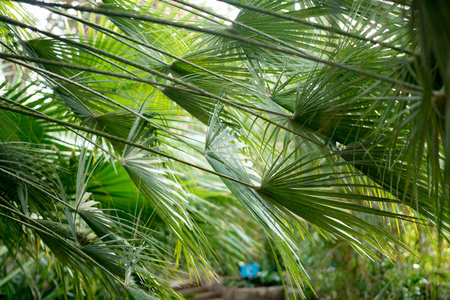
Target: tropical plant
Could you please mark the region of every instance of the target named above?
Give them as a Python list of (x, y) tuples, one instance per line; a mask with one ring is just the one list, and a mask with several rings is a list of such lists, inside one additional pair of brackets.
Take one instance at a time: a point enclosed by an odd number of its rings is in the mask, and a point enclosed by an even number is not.
[[(368, 261), (379, 259), (378, 252), (393, 260), (398, 252), (415, 251), (400, 239), (403, 222), (414, 222), (419, 226), (438, 228), (440, 242), (449, 232), (450, 136), (450, 108), (445, 87), (450, 85), (450, 23), (444, 13), (450, 11), (450, 2), (418, 0), (310, 1), (220, 0), (236, 12), (235, 18), (182, 0), (139, 1), (135, 0), (67, 1), (14, 0), (0, 2), (0, 53), (3, 83), (0, 92), (0, 250), (4, 274), (25, 272), (24, 281), (35, 297), (47, 295), (41, 284), (53, 285), (51, 297), (74, 294), (76, 298), (128, 296), (135, 299), (181, 297), (169, 288), (166, 281), (184, 271), (195, 277), (213, 278), (218, 265), (227, 266), (258, 248), (258, 230), (264, 233), (274, 254), (282, 258), (277, 268), (286, 271), (286, 282), (302, 290), (309, 281), (300, 256), (301, 240), (311, 236), (310, 229), (325, 238), (343, 240)], [(45, 9), (63, 25), (47, 29), (29, 14), (36, 8)], [(9, 277), (0, 281), (3, 294), (17, 295), (21, 285)], [(52, 271), (44, 276), (33, 275), (47, 269)]]

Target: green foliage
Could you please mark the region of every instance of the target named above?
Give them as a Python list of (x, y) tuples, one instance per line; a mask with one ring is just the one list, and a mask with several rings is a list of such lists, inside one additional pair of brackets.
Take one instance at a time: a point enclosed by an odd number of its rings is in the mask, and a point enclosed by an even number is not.
[[(418, 252), (419, 256), (413, 256), (403, 252), (396, 262), (380, 256), (378, 261), (368, 264), (353, 252), (349, 248), (343, 240), (326, 241), (315, 236), (315, 243), (308, 242), (304, 243), (304, 250), (301, 255), (307, 266), (315, 289), (315, 294), (310, 290), (306, 292), (308, 299), (327, 298), (338, 299), (342, 298), (349, 299), (445, 299), (449, 297), (450, 290), (448, 286), (449, 275), (448, 268), (448, 251), (438, 252), (434, 249), (435, 241), (431, 241), (425, 232), (421, 232), (419, 237), (413, 226), (406, 226), (401, 238)], [(443, 249), (448, 249), (446, 244)]]
[[(304, 298), (310, 291), (309, 269), (316, 264), (302, 250), (307, 239), (326, 249), (337, 246), (356, 250), (342, 259), (356, 268), (363, 260), (385, 262), (407, 255), (428, 257), (412, 242), (411, 231), (399, 229), (414, 226), (437, 237), (436, 248), (445, 245), (450, 228), (450, 163), (450, 111), (448, 106), (450, 25), (444, 13), (450, 11), (448, 1), (309, 1), (221, 0), (238, 13), (233, 19), (181, 0), (163, 1), (108, 0), (77, 3), (18, 0), (0, 2), (0, 209), (0, 264), (3, 274), (13, 274), (0, 281), (0, 292), (14, 298), (20, 289), (28, 291), (20, 296), (97, 298), (106, 287), (105, 298), (170, 299), (182, 297), (169, 288), (168, 282), (186, 272), (193, 280), (211, 279), (224, 270), (232, 270), (238, 260), (255, 255), (265, 238), (283, 283), (295, 286)], [(416, 292), (429, 296), (428, 287), (441, 291), (439, 282), (421, 280), (432, 270), (427, 267), (415, 272), (408, 261), (403, 270), (412, 276), (403, 279), (385, 267), (376, 270), (380, 286), (362, 287), (365, 281), (354, 276), (355, 285), (371, 297), (384, 294), (412, 296)], [(27, 12), (35, 7), (47, 10), (57, 20), (53, 28), (41, 26)], [(338, 271), (332, 281), (342, 282)]]

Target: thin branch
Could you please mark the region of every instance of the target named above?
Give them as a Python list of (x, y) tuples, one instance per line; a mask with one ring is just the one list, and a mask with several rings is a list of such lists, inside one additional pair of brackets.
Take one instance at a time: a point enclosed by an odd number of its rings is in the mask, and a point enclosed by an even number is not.
[[(381, 81), (397, 85), (399, 89), (415, 91), (423, 91), (422, 87), (406, 82), (388, 77), (372, 72), (363, 70), (355, 67), (324, 59), (308, 54), (300, 52), (261, 42), (248, 38), (227, 32), (214, 30), (187, 24), (130, 12), (118, 11), (106, 9), (81, 6), (73, 6), (68, 4), (58, 3), (51, 3), (32, 0), (16, 0), (14, 1), (40, 6), (60, 7), (66, 9), (70, 9), (101, 14), (108, 16), (126, 17), (158, 24), (166, 25), (178, 28), (182, 28), (194, 31), (201, 32), (225, 38), (234, 41), (240, 41), (245, 43), (251, 45), (295, 56), (336, 68), (348, 71), (367, 77), (377, 79)], [(12, 19), (0, 15), (0, 21), (5, 22), (36, 31), (59, 40), (63, 40), (70, 44), (75, 44), (75, 42), (57, 36), (38, 29), (32, 26), (18, 22)], [(106, 52), (105, 56), (109, 57), (112, 55)], [(137, 67), (144, 70), (144, 67), (138, 65)], [(156, 71), (152, 70), (152, 73)]]
[[(259, 35), (269, 39), (275, 42), (285, 46), (295, 51), (300, 52), (306, 55), (308, 55), (307, 53), (288, 43), (264, 32), (242, 23), (225, 17), (224, 16), (207, 10), (197, 5), (181, 0), (172, 0), (174, 1), (196, 9), (200, 11), (211, 15), (233, 24), (239, 27), (244, 28)], [(181, 7), (182, 6), (177, 6), (173, 4), (170, 4), (177, 7)], [(192, 11), (185, 8), (184, 9), (190, 12)], [(166, 2), (165, 0), (161, 0), (159, 1)], [(201, 16), (205, 18), (207, 17)]]
[[(11, 107), (4, 105), (0, 103), (0, 108), (5, 110), (41, 119), (64, 126), (70, 127), (79, 130), (93, 134), (99, 136), (141, 149), (149, 152), (169, 159), (183, 164), (203, 171), (212, 174), (241, 184), (254, 189), (258, 189), (258, 186), (253, 185), (223, 174), (214, 171), (177, 158), (159, 151), (127, 140), (116, 136), (93, 129), (63, 121), (45, 115)], [(0, 100), (4, 100), (5, 98), (0, 96)]]
[(279, 13), (261, 8), (256, 6), (232, 0), (217, 0), (237, 7), (244, 8), (261, 13), (273, 16), (279, 18), (295, 22), (300, 24), (319, 29), (331, 32), (336, 34), (353, 38), (363, 41), (368, 42), (374, 45), (379, 45), (383, 47), (391, 49), (402, 53), (406, 53), (412, 55), (417, 56), (418, 54), (412, 50), (392, 45), (391, 44), (375, 40), (374, 39), (359, 35), (355, 33), (345, 31), (331, 26), (327, 26), (316, 23), (311, 22), (284, 14)]
[[(94, 67), (88, 67), (77, 65), (70, 63), (66, 63), (59, 61), (45, 59), (27, 56), (17, 55), (0, 52), (0, 58), (16, 63), (18, 62), (14, 59), (20, 60), (27, 61), (61, 67), (71, 69), (105, 75), (113, 77), (126, 79), (139, 82), (146, 83), (155, 87), (162, 87), (171, 88), (198, 95), (202, 95), (195, 91), (168, 84), (165, 84), (160, 82), (139, 77), (133, 74), (133, 76), (125, 75), (121, 73), (112, 72), (93, 68)], [(28, 65), (25, 66), (28, 67)]]
[[(249, 87), (249, 86), (233, 80), (222, 75), (218, 73), (205, 68), (190, 61), (154, 46), (131, 37), (112, 30), (101, 26), (91, 22), (62, 12), (51, 8), (46, 8), (55, 13), (59, 14), (77, 21), (90, 27), (123, 43), (123, 41), (113, 36), (117, 36), (142, 46), (160, 53), (176, 60), (184, 63), (202, 71), (209, 74), (243, 88), (252, 92), (256, 92)], [(131, 47), (129, 43), (125, 43), (128, 45)], [(150, 56), (152, 59), (156, 59)], [(169, 67), (171, 65), (166, 65)]]
[[(199, 95), (211, 98), (255, 116), (259, 117), (259, 114), (256, 113), (242, 107), (248, 107), (248, 105), (228, 100), (210, 93), (196, 86), (174, 78), (165, 74), (146, 67), (139, 64), (123, 58), (84, 44), (76, 42), (71, 40), (39, 29), (30, 25), (22, 23), (17, 21), (0, 15), (0, 21), (8, 20), (12, 24), (35, 31), (78, 48), (101, 54), (142, 70), (179, 84), (197, 91)], [(268, 113), (285, 117), (289, 117), (288, 115), (261, 108), (257, 108), (257, 110), (264, 111)], [(63, 81), (68, 79), (62, 78)], [(102, 94), (101, 97), (105, 97)], [(108, 101), (113, 101), (109, 99)]]
[[(80, 134), (71, 128), (70, 128), (66, 126), (62, 126), (66, 129), (72, 132), (81, 138), (86, 140), (100, 149), (118, 161), (120, 160), (118, 157), (98, 144), (87, 137), (84, 136)], [(2, 101), (6, 102), (11, 104), (22, 108), (31, 112), (38, 113), (44, 116), (47, 116), (43, 113), (38, 111), (24, 105), (15, 101), (10, 100), (5, 98), (1, 98)]]
[(0, 212), (0, 216), (2, 216), (15, 221), (15, 222), (20, 223), (26, 227), (31, 228), (38, 232), (48, 235), (50, 235), (59, 242), (69, 247), (73, 250), (77, 252), (77, 254), (83, 257), (88, 260), (94, 265), (98, 268), (106, 272), (112, 277), (119, 282), (124, 286), (126, 285), (122, 279), (115, 275), (108, 269), (98, 262), (93, 258), (83, 251), (82, 251), (77, 247), (73, 244), (64, 239), (53, 231), (42, 224), (28, 217), (17, 210), (12, 209), (7, 206), (0, 204), (2, 211), (5, 209), (11, 211), (19, 216), (20, 220), (9, 215)]
[(172, 136), (179, 141), (183, 143), (199, 153), (203, 152), (197, 148), (181, 138), (176, 134), (170, 131), (146, 117), (140, 113), (135, 111), (127, 106), (117, 102), (102, 94), (75, 81), (66, 78), (60, 75), (41, 68), (35, 67), (21, 62), (14, 59), (4, 58), (10, 61), (32, 70), (38, 73), (42, 73), (53, 76), (61, 80), (78, 87), (91, 93), (115, 105), (148, 122), (159, 129), (167, 133)]
[[(109, 102), (116, 105), (133, 114), (139, 117), (165, 132), (166, 132), (199, 153), (204, 153), (192, 145), (182, 139), (175, 134), (157, 124), (141, 114), (111, 99), (96, 91), (91, 89), (71, 80), (59, 75), (43, 69), (24, 64), (20, 62), (13, 59), (8, 59), (14, 62), (25, 67), (33, 70), (54, 76), (59, 79), (67, 82), (92, 93)], [(300, 136), (304, 139), (314, 143), (319, 144), (317, 142), (306, 136), (302, 135), (298, 132), (294, 130), (281, 125), (273, 120), (265, 117), (259, 114), (249, 110), (241, 108), (237, 108), (264, 121), (268, 123), (292, 133)], [(286, 115), (281, 116), (291, 120), (291, 116)]]
[[(51, 60), (26, 56), (16, 55), (0, 52), (0, 58), (16, 63), (18, 62), (10, 59), (15, 59), (45, 64), (83, 71), (106, 75), (109, 76), (126, 79), (144, 83), (151, 85), (154, 87), (162, 87), (175, 89), (189, 93), (201, 96), (205, 96), (203, 93), (189, 89), (182, 88), (174, 85), (166, 84), (160, 82), (139, 77), (133, 74), (133, 76), (126, 75), (119, 73), (101, 70), (90, 67), (86, 67), (73, 64), (69, 63), (65, 63), (58, 61)], [(246, 108), (264, 112), (269, 114), (281, 116), (285, 117), (289, 117), (289, 115), (266, 109), (254, 106), (248, 105), (243, 104), (238, 102), (225, 99), (217, 96), (213, 99), (241, 110), (244, 105)]]

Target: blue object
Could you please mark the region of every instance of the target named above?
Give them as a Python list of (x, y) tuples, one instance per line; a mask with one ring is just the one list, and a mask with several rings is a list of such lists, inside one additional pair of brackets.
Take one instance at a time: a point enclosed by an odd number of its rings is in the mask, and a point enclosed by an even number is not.
[(240, 274), (242, 278), (249, 278), (256, 277), (260, 271), (260, 268), (258, 264), (252, 263), (248, 263), (250, 264), (243, 264), (239, 266)]

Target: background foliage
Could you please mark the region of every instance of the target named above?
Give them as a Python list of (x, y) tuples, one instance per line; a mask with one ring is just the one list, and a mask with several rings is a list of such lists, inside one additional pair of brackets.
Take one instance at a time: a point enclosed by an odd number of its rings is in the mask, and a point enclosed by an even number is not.
[[(275, 268), (282, 272), (283, 283), (298, 287), (301, 296), (311, 296), (310, 280), (332, 298), (350, 294), (351, 290), (338, 288), (348, 274), (338, 264), (353, 270), (374, 261), (366, 271), (349, 279), (363, 297), (398, 293), (412, 298), (419, 293), (430, 297), (449, 292), (440, 290), (447, 273), (424, 280), (443, 256), (427, 255), (429, 247), (445, 247), (449, 229), (450, 127), (446, 88), (450, 82), (448, 1), (407, 1), (249, 1), (221, 0), (237, 11), (235, 18), (183, 1), (144, 1), (122, 0), (47, 2), (32, 0), (1, 1), (0, 6), (0, 56), (3, 82), (0, 87), (0, 248), (2, 275), (0, 290), (6, 297), (45, 297), (165, 299), (182, 297), (169, 288), (168, 281), (186, 273), (194, 279), (215, 277), (217, 272), (232, 272), (237, 261), (257, 257), (263, 246), (274, 255)], [(53, 21), (47, 27), (38, 22), (29, 12), (38, 7), (50, 11)], [(406, 256), (397, 270), (383, 267)], [(326, 266), (332, 269), (328, 278), (316, 273)], [(418, 269), (410, 257), (425, 255)], [(421, 244), (427, 233), (435, 241)], [(400, 278), (403, 270), (412, 276)]]

